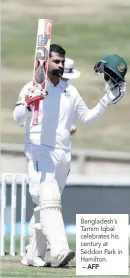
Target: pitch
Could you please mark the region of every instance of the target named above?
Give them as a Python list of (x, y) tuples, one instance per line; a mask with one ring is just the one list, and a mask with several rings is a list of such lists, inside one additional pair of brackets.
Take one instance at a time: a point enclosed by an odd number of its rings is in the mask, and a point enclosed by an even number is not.
[[(1, 257), (1, 277), (49, 277), (80, 277), (78, 276), (76, 276), (76, 264), (75, 259), (70, 262), (69, 265), (63, 268), (52, 268), (54, 267), (48, 268), (44, 268), (28, 267), (21, 265), (20, 260), (21, 259), (19, 255), (18, 255), (14, 257), (10, 256), (7, 256)], [(69, 236), (69, 241), (70, 247), (74, 250), (76, 249), (76, 245), (75, 236)], [(19, 252), (19, 238), (17, 238), (16, 241), (16, 251)], [(100, 278), (99, 276), (79, 276), (82, 278)], [(9, 250), (9, 241), (7, 238), (6, 243), (6, 251)], [(50, 253), (48, 252), (47, 251), (46, 258), (50, 259)], [(110, 276), (101, 276), (101, 278), (109, 278)], [(124, 278), (127, 276), (116, 276), (118, 278)], [(129, 259), (129, 274), (130, 272), (130, 257)], [(116, 277), (112, 275), (111, 278), (115, 278)], [(126, 277), (130, 278), (130, 275)]]

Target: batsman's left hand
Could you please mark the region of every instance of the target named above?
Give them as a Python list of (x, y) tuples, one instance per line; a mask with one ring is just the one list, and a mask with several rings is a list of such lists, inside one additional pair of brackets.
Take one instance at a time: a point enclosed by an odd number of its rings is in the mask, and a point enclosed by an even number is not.
[(115, 104), (120, 101), (123, 97), (125, 93), (126, 89), (126, 82), (120, 81), (118, 85), (112, 85), (112, 83), (108, 81), (108, 82), (105, 83), (105, 87), (104, 90), (105, 94), (101, 100), (102, 104), (105, 104), (103, 105), (107, 106), (112, 103), (113, 104)]

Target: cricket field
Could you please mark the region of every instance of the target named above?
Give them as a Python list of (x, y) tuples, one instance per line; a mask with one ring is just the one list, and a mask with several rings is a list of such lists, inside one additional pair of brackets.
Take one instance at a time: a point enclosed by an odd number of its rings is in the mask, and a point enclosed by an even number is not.
[[(48, 268), (43, 268), (29, 267), (21, 265), (20, 262), (21, 259), (19, 255), (14, 257), (10, 256), (3, 256), (5, 257), (1, 257), (1, 277), (42, 277), (40, 278), (53, 277), (66, 277), (95, 278), (123, 278), (130, 277), (130, 275), (128, 276), (76, 276), (76, 266), (75, 259), (70, 262), (69, 265), (63, 268), (52, 268), (54, 267)], [(76, 247), (75, 236), (70, 236), (68, 237), (70, 248), (74, 250), (76, 249)], [(19, 238), (17, 238), (16, 243), (16, 251), (19, 252)], [(9, 246), (9, 242), (10, 241), (6, 240), (6, 251), (8, 250)], [(49, 251), (45, 257), (49, 259), (50, 256)], [(130, 265), (130, 259), (129, 261), (129, 267)]]

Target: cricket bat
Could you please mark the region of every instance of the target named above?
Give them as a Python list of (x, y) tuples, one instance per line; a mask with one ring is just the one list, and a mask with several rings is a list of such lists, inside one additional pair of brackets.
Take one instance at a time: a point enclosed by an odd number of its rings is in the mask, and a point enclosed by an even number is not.
[[(52, 30), (52, 20), (46, 19), (39, 19), (38, 22), (38, 26), (36, 43), (35, 58), (34, 62), (33, 79), (33, 85), (40, 85), (41, 89), (43, 89), (45, 93), (46, 87), (47, 75), (50, 46)], [(35, 96), (30, 99), (30, 102), (34, 103), (33, 120), (32, 124), (34, 125), (38, 125), (39, 105), (40, 100), (44, 99), (44, 95), (40, 95), (35, 97)]]

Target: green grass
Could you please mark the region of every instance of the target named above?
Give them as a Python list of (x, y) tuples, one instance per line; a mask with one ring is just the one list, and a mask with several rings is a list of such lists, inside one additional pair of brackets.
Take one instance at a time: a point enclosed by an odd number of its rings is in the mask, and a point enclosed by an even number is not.
[[(70, 22), (55, 24), (53, 28), (53, 32), (52, 43), (57, 42), (65, 47), (68, 56), (72, 57), (81, 64), (86, 67), (88, 63), (88, 65), (93, 64), (101, 57), (109, 53), (113, 53), (117, 52), (126, 59), (129, 64), (130, 60), (129, 49), (130, 36), (129, 38), (130, 33), (129, 29), (130, 23), (130, 18), (114, 24), (114, 22), (93, 23), (83, 22), (78, 23), (76, 22), (70, 23)], [(10, 68), (16, 68), (20, 70), (28, 68), (30, 71), (33, 66), (35, 47), (37, 27), (37, 21), (32, 22), (26, 20), (22, 22), (16, 21), (10, 22), (9, 27), (7, 23), (4, 24), (2, 30), (2, 66)]]
[[(130, 41), (130, 12), (129, 1), (118, 0), (108, 1), (97, 0), (98, 4), (91, 1), (87, 2), (81, 0), (81, 4), (76, 0), (72, 0), (64, 2), (57, 0), (44, 1), (38, 0), (37, 5), (34, 1), (28, 2), (20, 0), (13, 3), (14, 7), (10, 6), (10, 1), (4, 0), (3, 5), (4, 8), (2, 30), (2, 43), (1, 47), (2, 53), (2, 92), (1, 96), (2, 106), (2, 142), (23, 143), (23, 130), (16, 126), (13, 120), (12, 114), (19, 92), (25, 83), (29, 82), (32, 75), (35, 49), (37, 26), (37, 19), (41, 17), (51, 17), (53, 21), (53, 30), (52, 43), (58, 43), (65, 47), (68, 57), (75, 59), (75, 67), (81, 71), (81, 77), (72, 82), (77, 88), (82, 95), (89, 108), (97, 104), (102, 95), (99, 79), (94, 75), (93, 67), (97, 60), (106, 54), (117, 53), (124, 57), (129, 65), (130, 61), (129, 49)], [(77, 134), (72, 139), (72, 147), (113, 150), (122, 151), (130, 151), (130, 146), (129, 142), (130, 134), (130, 128), (129, 113), (130, 101), (129, 86), (130, 74), (128, 69), (127, 80), (127, 94), (120, 104), (114, 105), (108, 109), (104, 116), (90, 127), (84, 128), (83, 124), (77, 122)], [(8, 13), (10, 8), (12, 12)]]
[[(37, 268), (27, 267), (21, 266), (20, 262), (21, 258), (18, 256), (13, 257), (9, 256), (6, 256), (2, 258), (1, 262), (1, 277), (66, 277), (70, 276), (71, 277), (75, 277), (75, 260), (73, 260), (73, 263), (72, 263), (70, 268), (59, 269), (51, 268), (48, 269), (44, 268)], [(74, 250), (75, 250), (75, 237), (70, 237), (69, 241), (70, 247), (71, 248)], [(20, 253), (19, 252), (19, 238), (16, 238), (16, 252)], [(8, 251), (9, 249), (9, 238), (6, 238), (6, 242), (5, 251)], [(49, 259), (50, 257), (50, 255), (48, 251), (45, 257)]]
[[(75, 264), (75, 260), (73, 260), (70, 264), (70, 266), (62, 269), (50, 268), (41, 268), (25, 267), (20, 264), (20, 259), (22, 259), (18, 256), (13, 257), (9, 256), (4, 256), (6, 257), (2, 257), (1, 262), (1, 277), (78, 277), (78, 276), (76, 276)], [(70, 236), (69, 238), (68, 236), (69, 244), (71, 249), (75, 250), (76, 243), (75, 242), (75, 238), (74, 236)], [(116, 277), (121, 278), (125, 278), (126, 276), (80, 276), (79, 277), (94, 278), (107, 278), (111, 277), (112, 278)], [(5, 250), (8, 251), (9, 249), (9, 240), (10, 239), (6, 238), (6, 246)], [(16, 251), (19, 252), (19, 238), (17, 238), (16, 241)], [(46, 255), (46, 259), (50, 257), (49, 251)], [(128, 277), (130, 277), (130, 276), (127, 276)]]
[[(70, 246), (70, 248), (74, 250), (75, 252), (76, 248), (75, 236), (69, 236), (68, 238)], [(15, 250), (19, 255), (20, 247), (20, 239), (21, 238), (17, 237), (15, 239)], [(10, 238), (8, 237), (6, 237), (5, 242), (5, 252), (9, 252), (10, 244)], [(28, 237), (26, 240), (26, 245), (28, 242)]]

